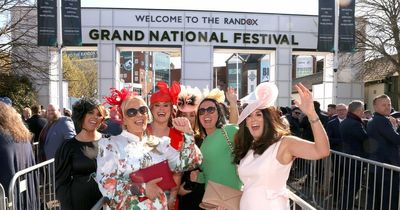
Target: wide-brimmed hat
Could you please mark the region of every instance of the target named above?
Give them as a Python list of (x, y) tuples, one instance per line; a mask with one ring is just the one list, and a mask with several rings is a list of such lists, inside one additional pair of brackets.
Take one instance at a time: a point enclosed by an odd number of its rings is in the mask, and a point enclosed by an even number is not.
[(237, 123), (239, 124), (248, 116), (253, 112), (258, 109), (264, 109), (274, 105), (277, 99), (278, 94), (278, 90), (277, 86), (273, 83), (269, 82), (263, 82), (265, 83), (261, 83), (256, 87), (255, 91), (256, 101), (250, 102), (241, 113), (240, 115)]

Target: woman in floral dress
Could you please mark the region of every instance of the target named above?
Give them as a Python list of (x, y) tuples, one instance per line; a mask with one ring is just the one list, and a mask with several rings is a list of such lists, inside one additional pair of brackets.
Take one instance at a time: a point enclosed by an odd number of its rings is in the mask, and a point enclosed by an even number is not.
[(197, 147), (195, 146), (193, 138), (193, 131), (188, 120), (184, 118), (177, 118), (172, 121), (173, 126), (184, 133), (185, 140), (181, 151), (176, 150), (170, 146), (170, 139), (167, 137), (159, 138), (146, 134), (147, 123), (151, 120), (151, 114), (146, 104), (140, 96), (133, 96), (125, 89), (118, 91), (114, 89), (110, 97), (106, 97), (107, 102), (113, 105), (117, 105), (121, 113), (124, 130), (120, 135), (102, 139), (99, 142), (99, 152), (97, 160), (98, 167), (96, 177), (99, 184), (99, 188), (103, 195), (109, 199), (108, 206), (112, 209), (136, 209), (140, 210), (148, 209), (161, 210), (168, 209), (166, 196), (160, 187), (156, 184), (161, 181), (161, 178), (155, 179), (145, 183), (134, 183), (129, 179), (129, 174), (140, 169), (146, 168), (165, 160), (168, 160), (169, 166), (172, 171), (177, 172), (185, 171), (194, 167), (200, 162), (201, 156)]

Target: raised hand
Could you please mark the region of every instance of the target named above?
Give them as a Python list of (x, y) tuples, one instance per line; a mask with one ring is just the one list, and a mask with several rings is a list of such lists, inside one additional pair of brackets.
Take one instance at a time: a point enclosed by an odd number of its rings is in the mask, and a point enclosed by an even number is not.
[(191, 126), (190, 122), (187, 118), (183, 117), (179, 117), (172, 119), (172, 123), (174, 128), (184, 133), (191, 134), (193, 134), (193, 130)]
[(228, 87), (226, 93), (225, 92), (226, 96), (226, 97), (230, 104), (236, 104), (237, 102), (237, 96), (234, 88), (230, 87)]
[(298, 84), (294, 86), (298, 92), (300, 97), (300, 101), (296, 100), (294, 100), (294, 103), (299, 107), (302, 112), (308, 116), (313, 115), (315, 114), (315, 110), (313, 100), (312, 94), (303, 84), (299, 83)]

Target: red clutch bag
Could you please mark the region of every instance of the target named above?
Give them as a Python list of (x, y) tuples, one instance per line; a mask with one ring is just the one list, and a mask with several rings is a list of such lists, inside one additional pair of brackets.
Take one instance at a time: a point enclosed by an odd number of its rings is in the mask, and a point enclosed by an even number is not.
[(165, 160), (161, 162), (153, 165), (149, 167), (133, 172), (129, 175), (133, 183), (146, 183), (157, 178), (163, 177), (162, 178), (162, 180), (156, 184), (164, 191), (169, 190), (177, 185), (173, 179), (173, 174), (169, 167), (168, 162), (169, 161)]

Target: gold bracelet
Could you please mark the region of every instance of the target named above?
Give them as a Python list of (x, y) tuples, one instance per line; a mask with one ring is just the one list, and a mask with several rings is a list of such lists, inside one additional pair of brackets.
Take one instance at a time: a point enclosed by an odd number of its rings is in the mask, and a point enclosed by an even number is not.
[(309, 121), (311, 124), (314, 123), (318, 122), (320, 120), (319, 117), (318, 117), (314, 119), (310, 119), (309, 117)]

